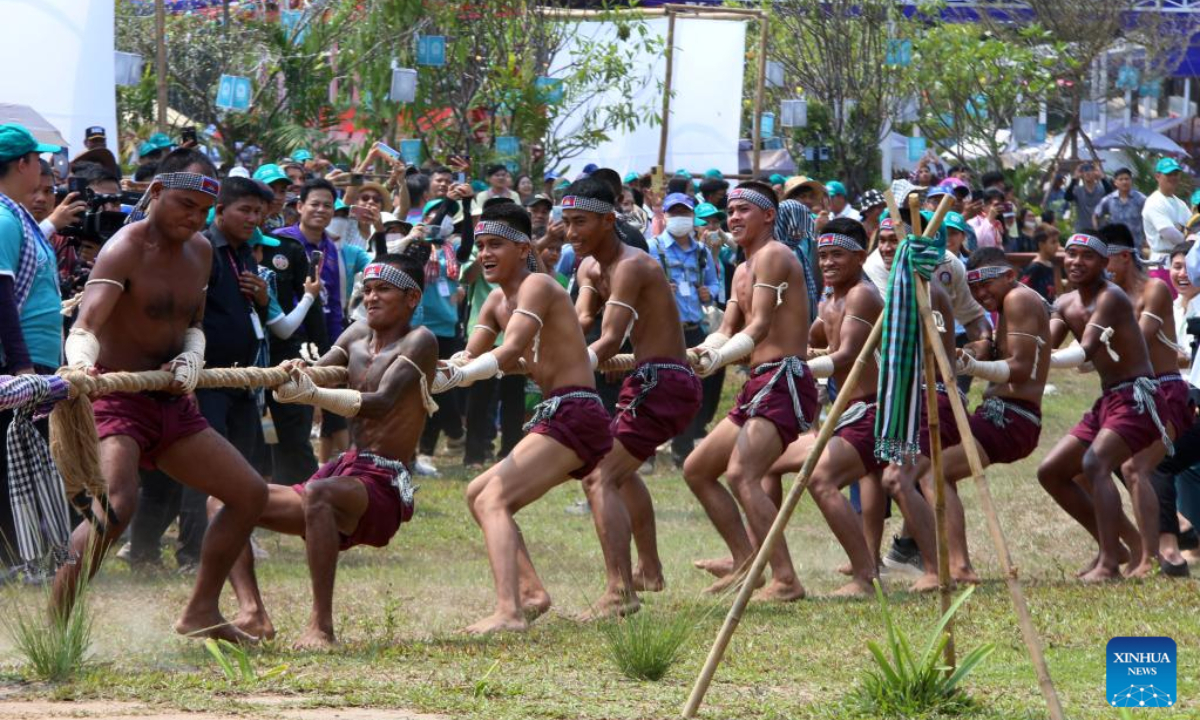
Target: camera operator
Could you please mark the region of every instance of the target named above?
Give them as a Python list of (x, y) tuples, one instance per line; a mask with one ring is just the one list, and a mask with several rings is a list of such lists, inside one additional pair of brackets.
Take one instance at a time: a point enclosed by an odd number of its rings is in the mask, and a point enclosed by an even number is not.
[[(55, 223), (55, 233), (51, 241), (58, 259), (60, 287), (63, 296), (69, 298), (80, 292), (90, 273), (93, 262), (103, 243), (124, 225), (125, 215), (121, 212), (122, 196), (119, 177), (114, 171), (98, 163), (78, 162), (73, 165), (67, 188), (75, 190), (66, 193), (61, 204), (49, 220)], [(61, 218), (55, 217), (64, 208)]]

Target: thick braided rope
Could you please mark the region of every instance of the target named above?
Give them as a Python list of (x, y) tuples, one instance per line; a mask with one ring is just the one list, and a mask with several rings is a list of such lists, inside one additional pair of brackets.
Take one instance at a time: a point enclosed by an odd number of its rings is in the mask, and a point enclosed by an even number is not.
[[(64, 369), (58, 372), (82, 394), (97, 396), (117, 392), (147, 392), (168, 390), (174, 379), (174, 374), (168, 371), (114, 372), (93, 377), (76, 370)], [(238, 367), (234, 368), (206, 368), (201, 371), (197, 388), (246, 388), (273, 387), (285, 382), (290, 378), (283, 368)], [(345, 367), (311, 367), (308, 372), (316, 385), (336, 385), (346, 382), (347, 372)]]

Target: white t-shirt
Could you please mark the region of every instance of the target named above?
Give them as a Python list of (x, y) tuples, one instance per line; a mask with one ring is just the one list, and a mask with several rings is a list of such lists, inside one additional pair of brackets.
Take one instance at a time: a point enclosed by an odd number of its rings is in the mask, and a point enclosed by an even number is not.
[[(984, 315), (986, 310), (973, 299), (966, 281), (966, 270), (961, 260), (947, 253), (933, 272), (933, 278), (938, 281), (950, 296), (955, 322), (964, 326)], [(889, 272), (877, 248), (868, 257), (864, 265), (864, 271), (882, 293), (886, 293)]]
[(833, 215), (833, 218), (846, 218), (861, 222), (861, 214), (850, 205), (847, 204), (842, 211)]
[(1147, 198), (1142, 213), (1144, 234), (1151, 253), (1151, 259), (1158, 259), (1168, 255), (1177, 242), (1160, 237), (1161, 231), (1172, 227), (1178, 230), (1185, 226), (1190, 216), (1189, 208), (1180, 198), (1173, 196), (1167, 197), (1157, 190)]

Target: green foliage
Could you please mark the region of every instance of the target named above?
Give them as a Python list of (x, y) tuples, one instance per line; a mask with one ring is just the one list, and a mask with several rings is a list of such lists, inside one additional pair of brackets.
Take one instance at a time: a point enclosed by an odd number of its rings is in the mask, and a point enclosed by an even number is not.
[(232, 684), (247, 685), (254, 685), (281, 675), (289, 668), (286, 664), (278, 665), (259, 675), (248, 650), (223, 639), (219, 640), (209, 638), (204, 641), (205, 648), (212, 657), (225, 678)]
[(856, 692), (862, 711), (872, 717), (909, 717), (931, 713), (956, 714), (971, 710), (976, 704), (959, 688), (959, 683), (981, 662), (995, 650), (994, 643), (979, 646), (962, 657), (953, 673), (942, 662), (942, 654), (950, 638), (945, 629), (963, 603), (974, 591), (974, 585), (963, 592), (940, 618), (921, 654), (917, 656), (904, 632), (898, 628), (892, 618), (880, 584), (875, 580), (875, 589), (887, 631), (887, 654), (875, 641), (868, 641), (868, 647), (876, 663), (876, 669), (867, 672)]
[(21, 601), (16, 592), (10, 593), (8, 610), (0, 615), (0, 622), (4, 625), (19, 656), (23, 658), (27, 672), (33, 678), (44, 681), (59, 682), (73, 679), (85, 665), (92, 645), (94, 617), (89, 601), (87, 568), (81, 574), (74, 602), (68, 611), (62, 612), (56, 609), (49, 584), (38, 596), (39, 601), (31, 606)]
[(698, 622), (693, 613), (681, 612), (664, 616), (643, 608), (641, 612), (604, 623), (601, 630), (606, 640), (609, 655), (621, 673), (632, 679), (655, 681), (660, 680), (677, 661), (683, 646), (691, 636)]
[(1040, 28), (1032, 26), (999, 34), (985, 31), (980, 25), (946, 23), (915, 41), (912, 68), (921, 108), (917, 124), (930, 142), (966, 164), (968, 156), (984, 155), (993, 167), (1001, 167), (1000, 156), (1008, 143), (996, 139), (1000, 130), (1011, 128), (1015, 116), (1036, 114), (1038, 101), (1054, 88), (1054, 70), (1059, 56), (1066, 54), (1065, 43), (1057, 42)]
[(477, 699), (481, 699), (493, 696), (497, 689), (495, 685), (489, 681), (490, 677), (500, 664), (500, 660), (496, 660), (483, 675), (474, 683), (472, 693), (473, 697)]

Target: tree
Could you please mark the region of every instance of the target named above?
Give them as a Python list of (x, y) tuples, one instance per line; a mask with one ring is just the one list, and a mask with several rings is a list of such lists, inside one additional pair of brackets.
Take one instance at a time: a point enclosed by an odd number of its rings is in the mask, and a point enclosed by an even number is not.
[(1008, 144), (997, 139), (1001, 131), (1011, 129), (1014, 117), (1036, 111), (1038, 101), (1054, 89), (1054, 69), (1064, 48), (1038, 26), (1007, 30), (1001, 36), (977, 25), (944, 23), (914, 42), (913, 76), (921, 107), (916, 123), (924, 137), (963, 164), (969, 164), (967, 155), (986, 155), (992, 167), (1002, 167), (1001, 156)]
[[(613, 130), (630, 130), (654, 111), (626, 100), (583, 115), (583, 122), (567, 137), (558, 137), (562, 123), (601, 92), (615, 89), (627, 99), (644, 80), (633, 65), (634, 51), (614, 40), (590, 39), (577, 22), (564, 19), (555, 11), (568, 3), (531, 0), (428, 0), (407, 26), (419, 34), (446, 37), (445, 66), (416, 66), (414, 38), (381, 37), (377, 28), (395, 26), (400, 18), (414, 13), (411, 0), (376, 0), (364, 3), (364, 14), (342, 46), (342, 55), (354, 77), (355, 98), (343, 92), (340, 102), (357, 104), (355, 123), (377, 138), (417, 137), (433, 156), (455, 153), (470, 157), (476, 168), (500, 158), (496, 146), (497, 137), (514, 136), (522, 143), (522, 165), (531, 169), (543, 157), (550, 168), (605, 140)], [(416, 102), (403, 105), (386, 99), (393, 65), (362, 59), (372, 54), (392, 58), (398, 67), (416, 67), (419, 73)], [(639, 37), (644, 45), (661, 50), (661, 43), (650, 37), (646, 25), (636, 13), (611, 11), (596, 18), (616, 24), (618, 38)], [(546, 90), (538, 85), (538, 77), (548, 77), (553, 67), (555, 80), (561, 81), (561, 101), (547, 102)], [(554, 66), (555, 58), (571, 42), (575, 48), (568, 61)]]
[[(356, 18), (355, 4), (330, 1), (311, 3), (295, 28), (282, 25), (278, 12), (266, 13), (253, 4), (226, 23), (224, 14), (171, 15), (167, 18), (166, 33), (169, 102), (172, 108), (200, 126), (215, 129), (210, 144), (218, 147), (225, 161), (232, 161), (247, 144), (257, 146), (269, 157), (282, 157), (301, 146), (333, 153), (337, 147), (326, 131), (336, 119), (329, 97), (329, 88), (334, 76), (329, 57), (337, 39)], [(117, 48), (152, 58), (155, 38), (152, 16), (144, 14), (144, 9), (127, 3), (117, 3)], [(119, 110), (123, 119), (148, 134), (154, 98), (145, 89), (153, 86), (153, 64), (147, 63), (142, 84), (119, 93)], [(219, 110), (214, 103), (221, 75), (245, 76), (252, 79), (253, 91), (249, 111), (242, 113)]]
[(922, 22), (904, 17), (902, 5), (891, 0), (794, 0), (770, 4), (771, 20), (770, 57), (783, 64), (788, 86), (798, 86), (810, 100), (819, 102), (828, 112), (829, 123), (822, 139), (830, 146), (834, 171), (855, 192), (867, 186), (869, 167), (877, 166), (878, 144), (888, 134), (909, 94), (909, 70), (899, 62), (889, 62), (889, 49), (895, 51), (902, 40), (915, 41), (923, 31)]

